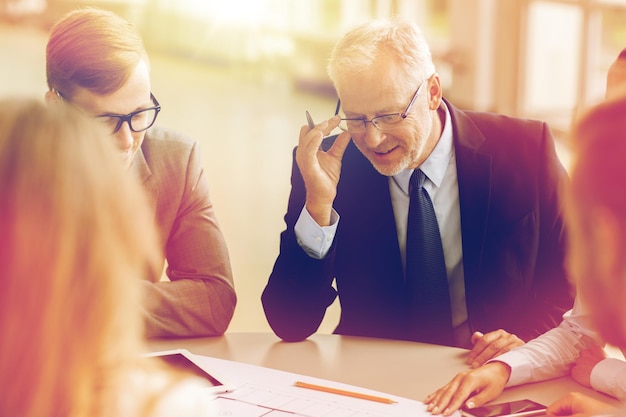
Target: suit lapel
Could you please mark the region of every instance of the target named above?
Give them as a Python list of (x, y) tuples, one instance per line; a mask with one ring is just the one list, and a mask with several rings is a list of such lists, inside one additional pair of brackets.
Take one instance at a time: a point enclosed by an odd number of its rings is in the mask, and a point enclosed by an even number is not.
[(490, 214), (489, 210), (492, 186), (492, 164), (491, 155), (480, 150), (485, 140), (484, 136), (467, 114), (457, 109), (446, 101), (452, 118), (459, 190), (459, 197), (462, 235), (463, 262), (468, 302), (471, 295), (471, 286), (466, 285), (478, 279), (481, 264), (485, 255), (484, 251), (486, 227)]

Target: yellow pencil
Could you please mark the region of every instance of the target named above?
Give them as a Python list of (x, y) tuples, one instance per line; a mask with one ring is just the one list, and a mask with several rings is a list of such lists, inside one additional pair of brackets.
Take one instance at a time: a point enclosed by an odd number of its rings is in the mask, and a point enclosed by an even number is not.
[(340, 389), (323, 386), (299, 381), (294, 382), (294, 386), (330, 393), (368, 400), (382, 403), (391, 404), (396, 403), (396, 401), (387, 398), (361, 393), (354, 392)]

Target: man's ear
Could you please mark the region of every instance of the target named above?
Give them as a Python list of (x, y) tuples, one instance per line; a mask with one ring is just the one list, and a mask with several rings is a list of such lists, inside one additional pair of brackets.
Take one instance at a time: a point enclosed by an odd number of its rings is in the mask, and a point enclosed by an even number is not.
[(56, 91), (55, 91), (51, 89), (45, 92), (44, 99), (47, 105), (54, 105), (59, 104), (63, 102), (63, 100)]
[(427, 80), (428, 84), (428, 93), (429, 107), (431, 110), (435, 110), (439, 108), (441, 102), (442, 96), (442, 88), (440, 79), (438, 73), (435, 73)]

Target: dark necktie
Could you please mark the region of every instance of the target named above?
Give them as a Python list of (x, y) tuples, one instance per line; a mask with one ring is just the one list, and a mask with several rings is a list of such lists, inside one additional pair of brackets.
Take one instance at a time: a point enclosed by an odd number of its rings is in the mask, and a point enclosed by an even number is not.
[(410, 202), (407, 226), (406, 255), (406, 274), (407, 288), (409, 292), (409, 306), (411, 329), (413, 333), (413, 339), (429, 343), (453, 345), (450, 299), (442, 244), (438, 225), (432, 202), (427, 192), (423, 187), (426, 176), (421, 170), (416, 169), (411, 176), (410, 185)]

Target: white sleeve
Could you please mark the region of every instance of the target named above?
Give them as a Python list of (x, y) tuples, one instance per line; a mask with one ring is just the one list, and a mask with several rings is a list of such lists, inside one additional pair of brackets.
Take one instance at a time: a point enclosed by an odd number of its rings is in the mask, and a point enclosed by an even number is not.
[(322, 227), (315, 222), (304, 206), (294, 227), (294, 231), (299, 244), (308, 255), (316, 259), (323, 259), (327, 254), (333, 242), (339, 220), (339, 214), (333, 209), (331, 213), (331, 225)]
[(506, 387), (558, 377), (568, 374), (571, 366), (577, 359), (581, 351), (596, 343), (602, 344), (601, 340), (595, 331), (591, 330), (591, 324), (589, 315), (585, 310), (577, 296), (573, 309), (565, 313), (559, 326), (550, 330), (525, 344), (493, 359), (505, 363), (510, 366), (512, 372)]
[(591, 373), (590, 380), (592, 388), (596, 390), (617, 398), (622, 402), (626, 402), (626, 362), (616, 358), (606, 358), (599, 362), (593, 369)]

